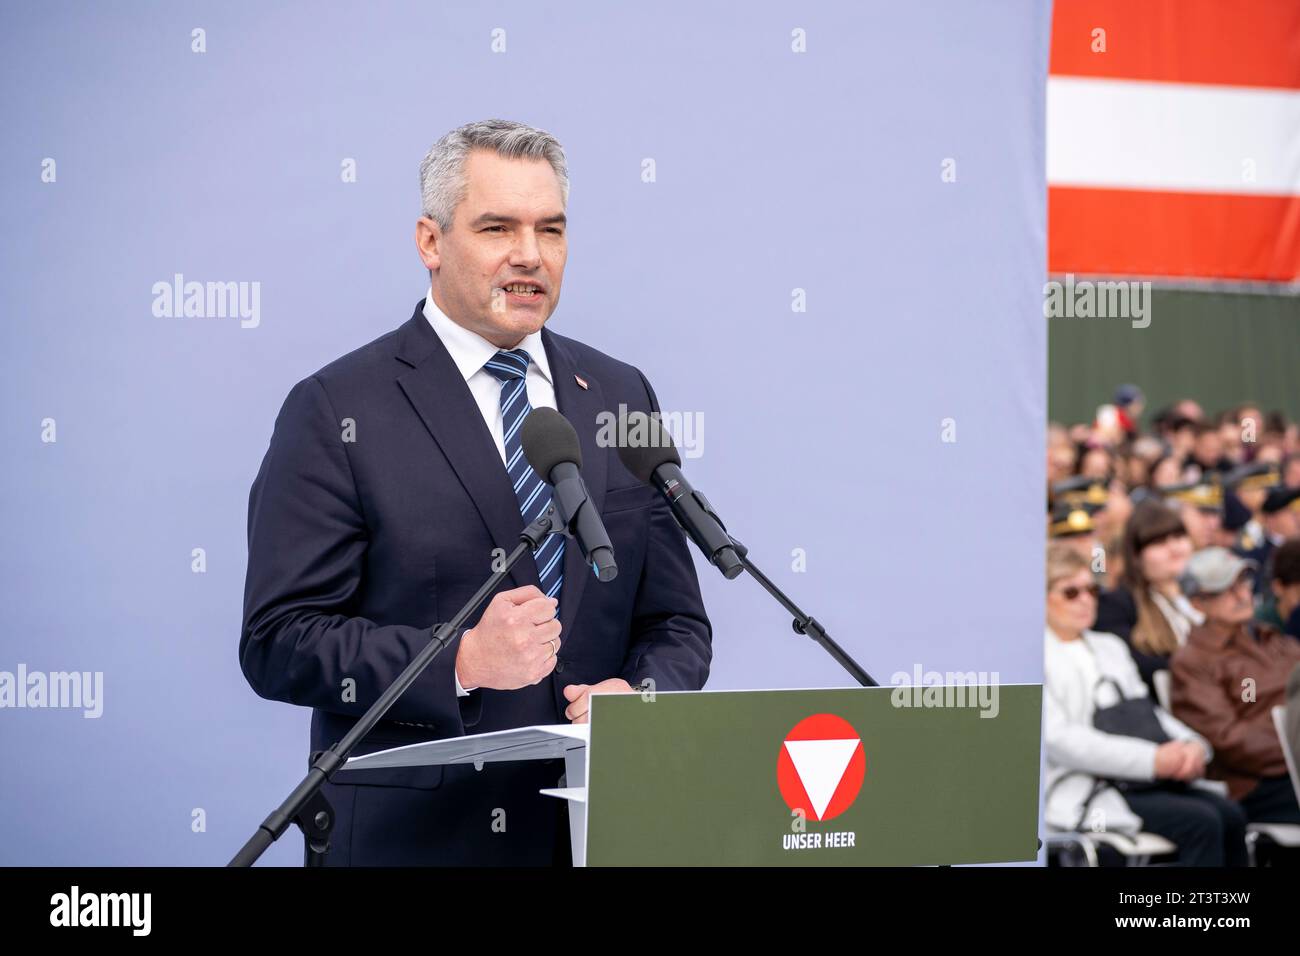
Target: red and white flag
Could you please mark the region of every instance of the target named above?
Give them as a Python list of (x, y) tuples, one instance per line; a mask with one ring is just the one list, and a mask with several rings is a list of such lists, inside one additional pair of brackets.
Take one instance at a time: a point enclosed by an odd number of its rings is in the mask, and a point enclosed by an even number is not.
[(1047, 178), (1049, 189), (1049, 272), (1292, 283), (1300, 281), (1300, 0), (1056, 0), (1047, 97)]

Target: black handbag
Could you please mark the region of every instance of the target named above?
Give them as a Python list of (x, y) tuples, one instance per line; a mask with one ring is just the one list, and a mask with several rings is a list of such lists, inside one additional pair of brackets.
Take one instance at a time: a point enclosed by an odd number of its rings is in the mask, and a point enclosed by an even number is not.
[[(1148, 740), (1157, 744), (1169, 742), (1171, 738), (1160, 723), (1155, 702), (1146, 696), (1126, 698), (1118, 684), (1112, 677), (1101, 677), (1093, 690), (1107, 683), (1113, 687), (1118, 697), (1118, 702), (1110, 706), (1094, 708), (1093, 726), (1105, 733)], [(1112, 779), (1107, 781), (1122, 793), (1139, 792), (1154, 790), (1176, 790), (1185, 789), (1185, 782), (1160, 779), (1151, 781)]]

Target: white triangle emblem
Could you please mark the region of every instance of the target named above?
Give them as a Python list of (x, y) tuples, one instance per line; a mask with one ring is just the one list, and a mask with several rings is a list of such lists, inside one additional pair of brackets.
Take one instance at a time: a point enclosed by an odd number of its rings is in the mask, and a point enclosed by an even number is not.
[(831, 800), (853, 756), (861, 742), (858, 738), (848, 739), (827, 739), (785, 740), (785, 746), (806, 793), (813, 805), (812, 809), (816, 819), (820, 820)]

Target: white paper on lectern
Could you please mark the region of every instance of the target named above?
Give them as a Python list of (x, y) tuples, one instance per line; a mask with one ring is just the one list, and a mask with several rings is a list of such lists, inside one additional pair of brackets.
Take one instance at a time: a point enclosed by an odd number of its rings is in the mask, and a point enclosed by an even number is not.
[(447, 738), (410, 744), (349, 758), (339, 771), (471, 763), (551, 759), (565, 756), (567, 751), (586, 748), (589, 740), (589, 724), (578, 724), (530, 726), (474, 735)]
[(539, 790), (539, 793), (543, 795), (580, 803), (586, 803), (586, 786), (582, 787), (548, 788)]

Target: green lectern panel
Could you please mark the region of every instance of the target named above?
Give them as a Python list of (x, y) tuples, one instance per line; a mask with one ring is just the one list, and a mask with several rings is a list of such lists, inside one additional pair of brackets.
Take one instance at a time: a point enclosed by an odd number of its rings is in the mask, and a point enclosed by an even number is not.
[(1037, 856), (1041, 685), (987, 686), (695, 692), (597, 696), (592, 701), (587, 811), (587, 861), (589, 865), (920, 865), (1029, 861)]

